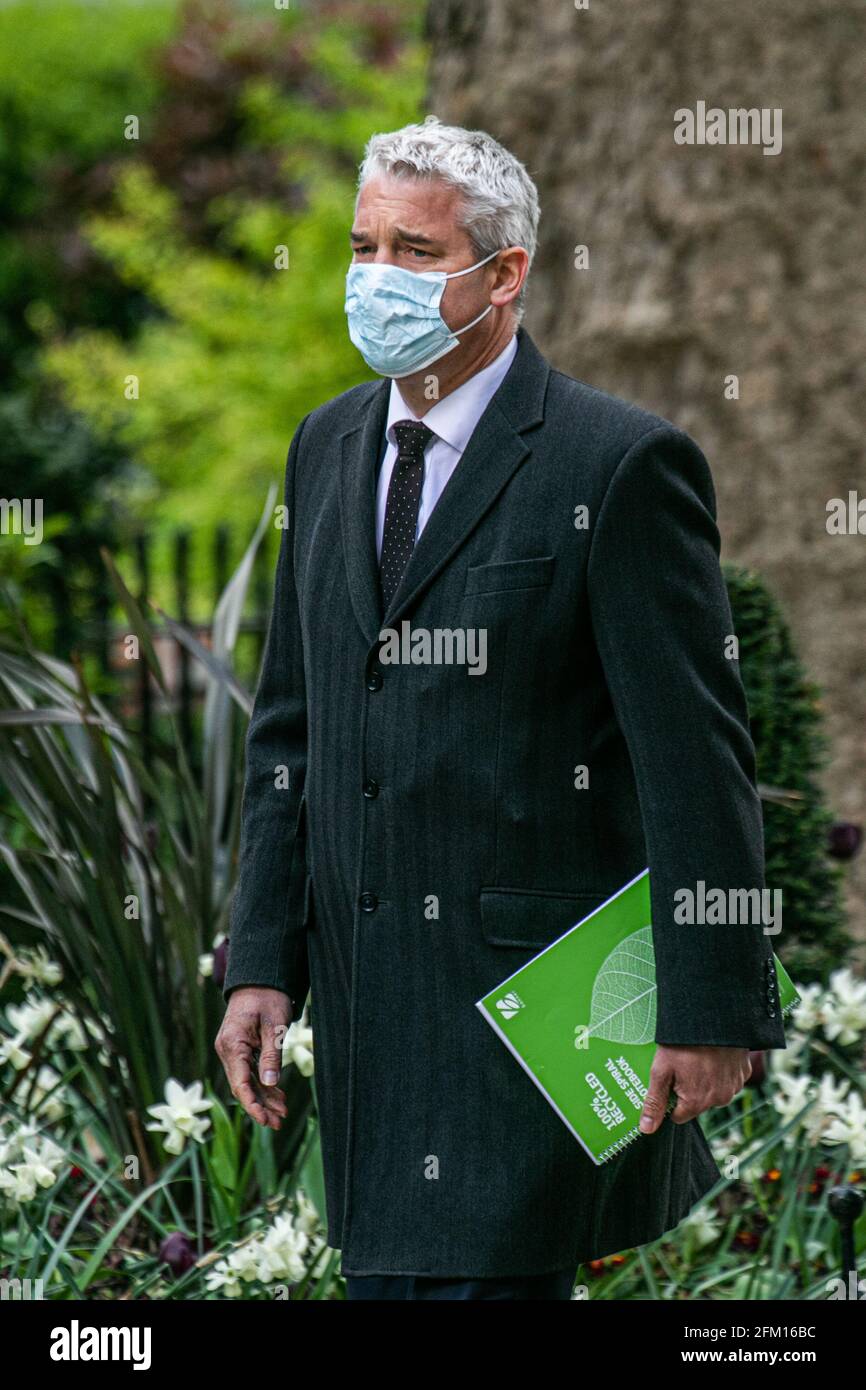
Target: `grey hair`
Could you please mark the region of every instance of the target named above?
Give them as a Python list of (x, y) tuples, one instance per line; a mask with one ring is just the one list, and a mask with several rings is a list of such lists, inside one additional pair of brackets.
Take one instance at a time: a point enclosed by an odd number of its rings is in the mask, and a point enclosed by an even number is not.
[[(540, 210), (537, 189), (522, 163), (486, 132), (445, 125), (434, 115), (428, 115), (422, 124), (410, 124), (394, 132), (375, 134), (368, 141), (358, 177), (358, 194), (368, 178), (378, 175), (415, 179), (443, 180), (461, 192), (457, 222), (467, 233), (478, 259), (506, 246), (522, 246), (528, 253), (530, 268), (535, 254)], [(511, 306), (518, 324), (523, 318), (526, 280)]]

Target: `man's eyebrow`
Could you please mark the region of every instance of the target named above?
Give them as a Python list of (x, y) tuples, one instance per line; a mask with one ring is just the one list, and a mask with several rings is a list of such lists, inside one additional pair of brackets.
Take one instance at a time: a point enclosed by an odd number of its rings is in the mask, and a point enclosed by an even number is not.
[(398, 227), (394, 230), (403, 240), (427, 245), (433, 245), (440, 244), (437, 239), (419, 232), (413, 232), (403, 228)]
[[(419, 232), (414, 232), (397, 226), (394, 233), (402, 240), (418, 244), (429, 245), (441, 245), (438, 239)], [(351, 230), (349, 239), (354, 242), (365, 242), (371, 240), (370, 236), (366, 232)]]

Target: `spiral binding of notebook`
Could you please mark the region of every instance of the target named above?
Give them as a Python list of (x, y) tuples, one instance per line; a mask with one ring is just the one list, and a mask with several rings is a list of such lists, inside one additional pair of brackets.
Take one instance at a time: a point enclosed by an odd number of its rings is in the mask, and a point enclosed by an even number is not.
[[(606, 1148), (598, 1156), (599, 1162), (603, 1164), (629, 1146), (641, 1133), (638, 1125), (634, 1129)], [(786, 1003), (782, 1010), (782, 1018), (786, 1020), (800, 1001), (796, 996)], [(666, 1116), (670, 1115), (676, 1106), (677, 1100), (676, 1094), (671, 1092), (665, 1112)]]
[[(642, 1134), (638, 1125), (630, 1131), (598, 1154), (598, 1162), (602, 1164), (618, 1154)], [(671, 1092), (665, 1110), (666, 1117), (672, 1113), (676, 1106), (678, 1098), (675, 1093)]]

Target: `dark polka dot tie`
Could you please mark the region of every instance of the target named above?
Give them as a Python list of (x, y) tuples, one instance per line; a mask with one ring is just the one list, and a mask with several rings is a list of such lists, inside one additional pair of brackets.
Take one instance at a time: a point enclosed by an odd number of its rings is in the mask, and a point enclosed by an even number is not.
[(433, 433), (423, 422), (410, 420), (395, 422), (394, 429), (398, 451), (388, 490), (380, 562), (380, 580), (384, 612), (388, 609), (399, 584), (414, 547), (424, 472), (424, 450)]

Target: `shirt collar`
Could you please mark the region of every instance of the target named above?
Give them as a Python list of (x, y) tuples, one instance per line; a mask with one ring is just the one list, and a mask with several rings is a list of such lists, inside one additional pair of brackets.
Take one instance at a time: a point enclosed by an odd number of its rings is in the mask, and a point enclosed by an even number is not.
[[(423, 417), (423, 421), (439, 439), (443, 440), (459, 453), (463, 452), (481, 416), (507, 373), (517, 349), (517, 337), (515, 333), (497, 358), (429, 409)], [(386, 429), (388, 442), (396, 444), (392, 428), (394, 422), (405, 419), (419, 419), (402, 398), (397, 380), (392, 380)]]

